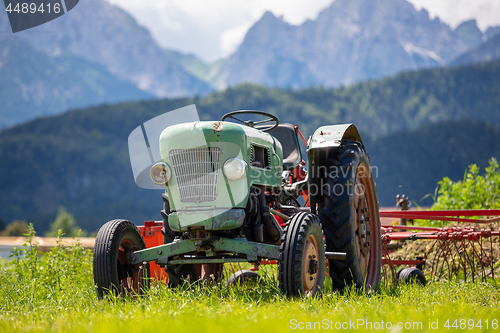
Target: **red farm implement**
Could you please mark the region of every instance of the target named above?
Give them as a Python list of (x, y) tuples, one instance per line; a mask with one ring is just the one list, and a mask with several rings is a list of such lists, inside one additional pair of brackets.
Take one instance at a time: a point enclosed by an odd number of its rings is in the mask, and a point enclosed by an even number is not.
[[(499, 265), (500, 233), (495, 223), (500, 221), (500, 210), (450, 210), (446, 211), (380, 211), (380, 217), (406, 221), (409, 225), (385, 225), (381, 227), (383, 278), (395, 281), (399, 279), (407, 280), (413, 276), (425, 284), (425, 277), (433, 280), (458, 278), (467, 281), (483, 280), (498, 277)], [(163, 236), (161, 232), (164, 223), (160, 221), (146, 221), (144, 225), (138, 227), (145, 241), (148, 248), (163, 244)], [(155, 263), (150, 263), (151, 275), (159, 281), (165, 282), (168, 278), (165, 270)], [(431, 221), (447, 223), (449, 227), (428, 227), (413, 225), (415, 220), (422, 221)], [(258, 271), (261, 265), (277, 264), (277, 260), (264, 260), (254, 266), (251, 271)]]
[[(458, 278), (466, 281), (485, 280), (489, 277), (494, 279), (498, 274), (499, 264), (498, 260), (500, 236), (498, 229), (494, 227), (495, 222), (500, 221), (500, 210), (449, 210), (445, 211), (380, 211), (380, 218), (396, 218), (411, 224), (416, 220), (425, 221), (445, 222), (450, 226), (444, 227), (426, 227), (410, 225), (382, 225), (381, 232), (384, 276), (396, 280), (403, 270), (396, 272), (396, 267), (405, 265), (414, 266), (423, 271), (427, 277), (436, 280)], [(416, 275), (419, 271), (414, 271)]]

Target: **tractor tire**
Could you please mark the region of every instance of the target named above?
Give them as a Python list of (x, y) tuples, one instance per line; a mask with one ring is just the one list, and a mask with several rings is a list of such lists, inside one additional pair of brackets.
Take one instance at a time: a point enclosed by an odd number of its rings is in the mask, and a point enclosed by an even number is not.
[(309, 297), (321, 293), (323, 286), (325, 271), (325, 256), (324, 241), (321, 223), (318, 217), (309, 213), (300, 212), (296, 214), (288, 221), (284, 231), (280, 248), (281, 253), (278, 268), (279, 289), (288, 296), (302, 296)]
[(343, 141), (340, 147), (332, 148), (323, 162), (328, 168), (322, 186), (322, 192), (317, 201), (319, 216), (325, 236), (326, 246), (326, 252), (343, 252), (347, 254), (346, 260), (329, 260), (329, 271), (334, 290), (341, 290), (348, 286), (353, 284), (358, 288), (368, 291), (376, 289), (380, 283), (381, 273), (381, 251), (380, 222), (378, 204), (374, 179), (368, 156), (362, 144), (356, 141)]
[(167, 266), (165, 269), (168, 275), (168, 288), (175, 288), (181, 286), (185, 283), (192, 283), (199, 280), (199, 275), (194, 264), (181, 264), (177, 265)]
[(419, 284), (417, 285), (425, 286), (426, 284), (426, 279), (424, 274), (420, 269), (413, 267), (406, 267), (397, 272), (397, 277), (400, 282), (409, 284), (414, 283)]
[(149, 288), (150, 278), (150, 273), (149, 264), (131, 265), (126, 265), (126, 253), (146, 248), (145, 243), (139, 231), (135, 225), (128, 220), (117, 219), (108, 222), (101, 227), (96, 238), (93, 257), (93, 269), (94, 281), (99, 299), (109, 294), (125, 296), (132, 295), (142, 295), (146, 293)]
[(253, 271), (249, 270), (241, 270), (236, 272), (229, 277), (227, 281), (227, 285), (235, 285), (242, 284), (250, 282), (257, 282), (260, 276), (259, 274)]

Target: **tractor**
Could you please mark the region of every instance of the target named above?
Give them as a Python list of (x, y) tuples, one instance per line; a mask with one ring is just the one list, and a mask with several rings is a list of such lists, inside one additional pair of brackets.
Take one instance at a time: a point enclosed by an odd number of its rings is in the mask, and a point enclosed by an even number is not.
[[(130, 221), (119, 219), (110, 221), (102, 226), (96, 237), (93, 260), (94, 280), (99, 298), (109, 295), (146, 294), (150, 283), (150, 262), (160, 266), (168, 273), (168, 286), (175, 287), (187, 280), (221, 279), (224, 263), (257, 263), (263, 260), (277, 260), (279, 288), (285, 295), (310, 297), (322, 292), (327, 266), (334, 290), (342, 289), (349, 285), (372, 290), (379, 284), (381, 275), (381, 243), (379, 211), (373, 171), (363, 143), (356, 127), (352, 124), (321, 126), (306, 142), (297, 125), (282, 123), (272, 114), (260, 111), (241, 110), (227, 113), (218, 121), (200, 121), (177, 124), (164, 129), (159, 138), (161, 161), (150, 168), (150, 177), (156, 184), (164, 185), (162, 219), (163, 244), (147, 248), (138, 228)], [(307, 158), (301, 154), (300, 138), (307, 146)]]

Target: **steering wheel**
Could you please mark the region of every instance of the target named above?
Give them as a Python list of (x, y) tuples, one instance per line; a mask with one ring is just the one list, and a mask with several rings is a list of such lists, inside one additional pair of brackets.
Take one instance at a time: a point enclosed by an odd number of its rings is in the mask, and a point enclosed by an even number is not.
[[(275, 116), (269, 113), (260, 111), (250, 110), (241, 110), (239, 111), (235, 111), (227, 113), (221, 117), (221, 122), (229, 118), (233, 119), (245, 125), (253, 128), (257, 125), (262, 124), (269, 122), (273, 122), (275, 123), (262, 128), (257, 128), (264, 132), (270, 131), (275, 128), (279, 125), (279, 119)], [(241, 120), (235, 117), (235, 115), (241, 115), (244, 114), (253, 114), (267, 117), (267, 119), (255, 122), (250, 120), (246, 121)]]

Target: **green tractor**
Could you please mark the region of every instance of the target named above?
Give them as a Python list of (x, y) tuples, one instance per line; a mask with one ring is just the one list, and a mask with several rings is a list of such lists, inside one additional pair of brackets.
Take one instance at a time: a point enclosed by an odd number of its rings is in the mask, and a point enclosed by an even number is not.
[[(113, 220), (103, 225), (97, 234), (93, 262), (95, 283), (99, 297), (109, 294), (144, 294), (149, 286), (150, 272), (149, 263), (153, 262), (165, 268), (170, 286), (175, 287), (187, 279), (193, 281), (209, 278), (221, 279), (223, 263), (249, 262), (258, 263), (263, 260), (277, 260), (279, 287), (283, 293), (293, 296), (312, 296), (322, 291), (327, 259), (334, 290), (353, 284), (360, 288), (374, 289), (380, 283), (381, 258), (380, 223), (374, 177), (368, 156), (356, 127), (351, 124), (319, 127), (307, 141), (307, 168), (300, 149), (299, 136), (303, 138), (297, 126), (281, 124), (275, 115), (258, 111), (234, 111), (224, 115), (220, 121), (203, 121), (178, 124), (165, 128), (159, 138), (161, 162), (151, 166), (150, 175), (154, 183), (165, 185), (167, 190), (163, 194), (163, 245), (147, 248), (137, 226), (126, 220)], [(262, 120), (247, 120), (261, 116)]]

